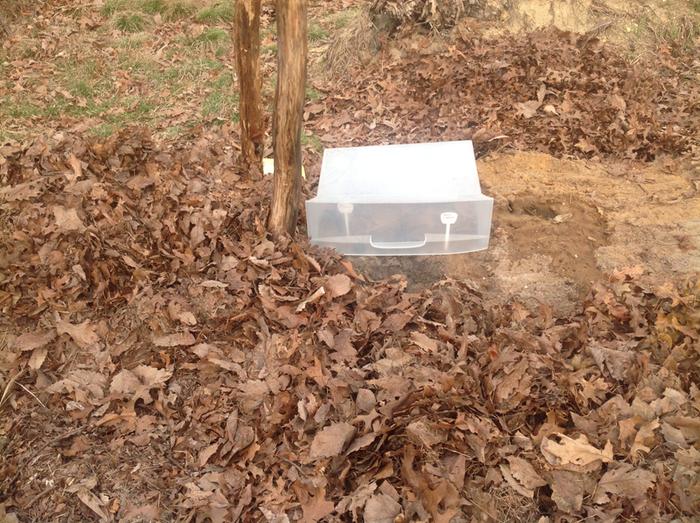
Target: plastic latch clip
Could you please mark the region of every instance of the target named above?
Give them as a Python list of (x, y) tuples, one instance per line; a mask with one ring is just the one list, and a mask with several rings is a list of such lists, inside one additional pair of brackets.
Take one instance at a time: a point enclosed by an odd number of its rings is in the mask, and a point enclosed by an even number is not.
[(458, 216), (457, 212), (443, 212), (440, 216), (441, 223), (445, 225), (445, 233), (444, 244), (446, 250), (449, 246), (450, 236), (450, 231), (451, 225), (456, 223)]
[(338, 203), (337, 206), (338, 211), (343, 214), (344, 219), (346, 237), (350, 235), (349, 226), (349, 215), (354, 211), (354, 205), (351, 203)]

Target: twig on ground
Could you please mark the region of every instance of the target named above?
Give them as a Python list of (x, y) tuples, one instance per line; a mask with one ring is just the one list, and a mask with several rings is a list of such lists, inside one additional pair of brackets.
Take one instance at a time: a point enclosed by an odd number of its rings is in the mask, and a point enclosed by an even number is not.
[(0, 411), (9, 399), (12, 388), (15, 383), (20, 378), (26, 373), (26, 369), (21, 370), (23, 371), (18, 372), (15, 376), (10, 379), (6, 385), (0, 398)]
[(32, 392), (26, 387), (22, 384), (18, 382), (17, 383), (17, 384), (36, 400), (44, 409), (47, 409), (46, 405)]

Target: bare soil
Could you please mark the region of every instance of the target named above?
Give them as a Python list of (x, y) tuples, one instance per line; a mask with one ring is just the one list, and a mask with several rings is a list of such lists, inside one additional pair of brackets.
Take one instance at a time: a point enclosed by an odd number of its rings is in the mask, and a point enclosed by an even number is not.
[(593, 283), (616, 269), (638, 265), (644, 267), (649, 278), (675, 280), (698, 274), (700, 270), (700, 201), (698, 195), (699, 177), (690, 170), (690, 166), (677, 162), (648, 164), (561, 160), (543, 153), (497, 153), (478, 161), (478, 167), (484, 192), (495, 198), (491, 245), (487, 251), (455, 256), (358, 259), (356, 265), (373, 278), (378, 279), (397, 273), (406, 273), (411, 290), (425, 288), (441, 277), (470, 280), (496, 302), (506, 296), (532, 303), (542, 302), (551, 305), (560, 313), (571, 313)]

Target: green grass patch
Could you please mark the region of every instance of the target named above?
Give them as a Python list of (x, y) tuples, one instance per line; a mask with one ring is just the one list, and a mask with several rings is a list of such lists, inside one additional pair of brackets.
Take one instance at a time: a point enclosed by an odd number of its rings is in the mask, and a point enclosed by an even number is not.
[(127, 106), (124, 111), (113, 113), (115, 114), (104, 113), (99, 115), (105, 120), (90, 131), (93, 135), (101, 137), (107, 137), (122, 129), (132, 125), (143, 124), (149, 123), (152, 118), (152, 114), (157, 107), (154, 103), (144, 100), (137, 100), (131, 97), (120, 100), (122, 102), (128, 102), (132, 104)]
[(214, 47), (218, 45), (219, 46), (230, 43), (230, 36), (228, 31), (220, 28), (213, 27), (206, 29), (199, 35), (189, 40), (189, 45), (194, 46), (200, 46), (204, 45)]
[(124, 12), (117, 16), (114, 22), (115, 27), (121, 31), (131, 33), (141, 32), (146, 28), (147, 22), (142, 14), (130, 12)]
[(305, 94), (306, 100), (311, 101), (316, 101), (322, 98), (323, 95), (319, 91), (312, 87), (308, 86), (307, 85), (305, 92)]
[(273, 44), (263, 45), (261, 48), (261, 53), (262, 55), (267, 54), (276, 54), (277, 50), (277, 44), (275, 43), (271, 43)]
[(44, 109), (40, 106), (24, 100), (16, 101), (9, 98), (5, 98), (0, 105), (2, 109), (2, 113), (11, 118), (31, 118), (43, 115)]
[(336, 30), (344, 28), (348, 26), (351, 20), (359, 14), (359, 10), (355, 9), (347, 9), (333, 14), (330, 18), (331, 22)]
[(153, 16), (157, 14), (161, 16), (164, 20), (179, 20), (193, 15), (197, 10), (196, 5), (190, 0), (107, 0), (100, 10), (101, 14), (107, 18), (111, 18), (121, 12), (138, 12)]
[(166, 139), (173, 139), (178, 137), (182, 135), (187, 131), (187, 127), (180, 125), (168, 126), (162, 133)]
[(216, 3), (210, 6), (205, 7), (198, 11), (195, 18), (197, 22), (211, 24), (223, 22), (229, 22), (233, 20), (234, 16), (233, 0), (228, 0), (230, 1)]
[(32, 39), (34, 38), (27, 38), (29, 39), (24, 39), (14, 45), (16, 46), (13, 51), (16, 56), (23, 59), (36, 59), (38, 54), (41, 48), (41, 43), (37, 40)]
[(302, 133), (301, 142), (303, 146), (309, 146), (315, 151), (319, 153), (323, 150), (323, 145), (319, 137), (313, 134), (308, 134)]
[(632, 33), (640, 43), (650, 39), (657, 45), (667, 46), (674, 52), (686, 53), (694, 50), (696, 45), (696, 41), (700, 35), (700, 23), (695, 16), (691, 15), (679, 16), (664, 22), (644, 14), (627, 31)]
[(12, 141), (20, 141), (22, 138), (22, 134), (17, 132), (11, 131), (4, 129), (0, 124), (0, 145), (7, 142)]
[(171, 4), (164, 17), (165, 19), (170, 21), (183, 19), (191, 16), (197, 11), (197, 7), (190, 2), (179, 1)]
[(105, 17), (109, 18), (118, 12), (129, 8), (130, 4), (129, 0), (107, 0), (104, 4), (101, 9), (101, 14)]
[(91, 98), (95, 96), (96, 92), (94, 86), (84, 80), (77, 80), (74, 84), (71, 90), (73, 95), (86, 98)]
[(120, 37), (117, 41), (117, 45), (119, 48), (133, 50), (139, 49), (143, 48), (146, 43), (148, 43), (151, 37), (148, 33), (137, 33), (135, 34), (131, 34)]
[(690, 51), (695, 48), (695, 44), (700, 34), (700, 23), (696, 20), (687, 17), (683, 17), (672, 21), (661, 28), (661, 36), (670, 46), (678, 48), (684, 51)]
[(151, 116), (150, 115), (156, 107), (154, 103), (146, 100), (138, 100), (135, 105), (133, 105), (131, 109), (125, 113), (127, 117), (136, 119), (140, 119)]
[(202, 115), (205, 117), (214, 117), (224, 119), (231, 119), (237, 122), (238, 118), (237, 108), (238, 104), (238, 96), (232, 93), (227, 93), (219, 91), (215, 91), (207, 96), (203, 102), (202, 107)]
[(208, 58), (193, 58), (178, 65), (157, 73), (152, 77), (160, 83), (166, 83), (175, 84), (189, 82), (193, 80), (200, 80), (205, 74), (208, 78), (201, 80), (206, 82), (212, 72), (221, 70), (225, 67), (221, 61)]
[(146, 54), (140, 55), (126, 51), (118, 54), (117, 65), (118, 69), (126, 70), (132, 73), (139, 73), (149, 77), (153, 75), (157, 75), (159, 70), (159, 64), (150, 55)]
[(90, 133), (94, 136), (101, 138), (107, 138), (120, 130), (122, 126), (120, 124), (112, 122), (104, 122), (91, 129)]
[(148, 14), (152, 15), (159, 14), (163, 15), (167, 12), (168, 6), (165, 0), (145, 0), (141, 2), (141, 7), (142, 11)]
[(318, 42), (324, 40), (328, 38), (329, 34), (323, 27), (316, 23), (310, 23), (308, 31), (308, 35), (310, 42)]
[(75, 100), (68, 99), (59, 95), (46, 104), (40, 104), (27, 101), (8, 98), (2, 101), (2, 108), (0, 114), (12, 118), (22, 119), (43, 118), (59, 118), (64, 116), (79, 117), (88, 117), (99, 116), (103, 114), (112, 107), (114, 100), (110, 99), (101, 102), (89, 101), (83, 105), (79, 105)]
[[(52, 81), (74, 97), (80, 99), (80, 104), (90, 104), (97, 100), (109, 98), (113, 95), (108, 65), (93, 57), (86, 57), (79, 61), (67, 58), (56, 61), (56, 73)], [(66, 100), (69, 105), (76, 104), (77, 100)], [(79, 107), (76, 111), (84, 111), (86, 107)], [(58, 112), (64, 112), (63, 108)]]
[(202, 105), (202, 113), (203, 117), (208, 118), (214, 117), (226, 120), (231, 119), (238, 122), (238, 94), (234, 89), (233, 75), (228, 72), (223, 72), (211, 85), (212, 89), (205, 98)]

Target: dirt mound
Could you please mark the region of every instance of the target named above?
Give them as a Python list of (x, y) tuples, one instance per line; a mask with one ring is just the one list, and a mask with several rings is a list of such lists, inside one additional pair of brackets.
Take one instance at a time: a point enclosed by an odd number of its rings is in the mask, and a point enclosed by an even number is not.
[[(1, 423), (0, 509), (28, 520), (200, 520), (222, 521), (358, 519), (498, 521), (551, 516), (555, 518), (622, 518), (666, 521), (698, 512), (698, 343), (700, 287), (647, 286), (639, 269), (614, 272), (608, 285), (594, 287), (577, 315), (556, 315), (546, 306), (531, 308), (507, 297), (490, 303), (468, 282), (445, 280), (420, 293), (406, 292), (406, 280), (399, 276), (370, 284), (345, 260), (302, 243), (275, 244), (265, 239), (263, 223), (270, 180), (249, 178), (236, 172), (227, 128), (186, 143), (164, 145), (132, 131), (101, 144), (66, 135), (2, 148), (0, 204), (0, 300), (3, 349), (0, 353)], [(546, 184), (554, 169), (530, 180), (502, 168), (500, 176), (511, 177), (510, 192), (497, 195), (498, 202), (511, 201), (513, 218), (499, 220), (506, 232), (517, 226), (548, 227), (564, 210), (581, 220), (592, 215), (586, 205), (566, 203), (553, 191), (541, 201), (531, 199), (534, 184)], [(594, 233), (606, 224), (591, 219), (576, 234)]]
[(392, 30), (402, 24), (411, 23), (417, 23), (425, 25), (435, 31), (448, 29), (457, 24), (462, 17), (497, 18), (502, 9), (498, 3), (488, 0), (415, 0), (402, 1), (392, 0), (374, 0), (370, 11), (377, 26)]
[(413, 0), (409, 1), (377, 0), (371, 6), (376, 26), (381, 30), (391, 32), (402, 26), (408, 32), (424, 26), (447, 35), (448, 29), (458, 25), (461, 31), (477, 31), (483, 34), (500, 37), (509, 33), (526, 33), (540, 29), (554, 28), (583, 35), (587, 38), (599, 37), (613, 44), (633, 61), (642, 56), (653, 59), (660, 50), (688, 58), (697, 53), (697, 38), (700, 34), (700, 18), (697, 5), (687, 0), (665, 0), (661, 3), (644, 0), (477, 0)]

